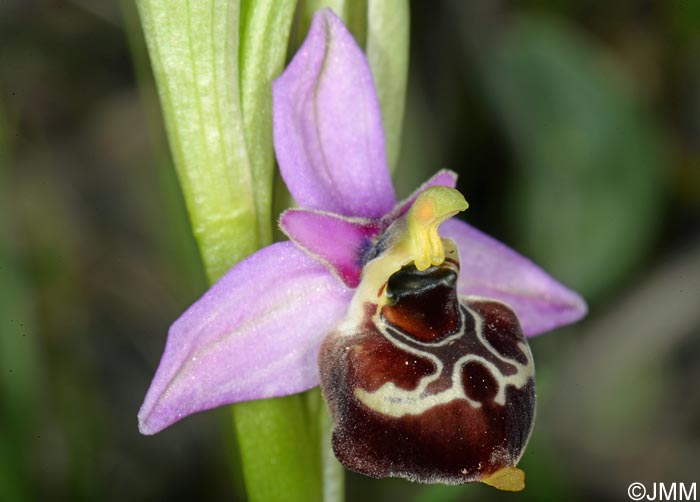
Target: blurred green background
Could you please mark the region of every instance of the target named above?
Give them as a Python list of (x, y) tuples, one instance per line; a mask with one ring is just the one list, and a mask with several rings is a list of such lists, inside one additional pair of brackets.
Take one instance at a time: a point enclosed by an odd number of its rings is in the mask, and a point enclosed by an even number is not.
[[(531, 1), (457, 0), (450, 2), (412, 2), (411, 63), (402, 155), (395, 180), (403, 196), (441, 166), (460, 172), (460, 188), (472, 205), (464, 218), (531, 257), (587, 298), (592, 312), (583, 323), (531, 340), (537, 366), (539, 406), (534, 435), (520, 465), (527, 473), (527, 490), (511, 496), (483, 486), (441, 487), (348, 475), (348, 500), (466, 501), (479, 500), (626, 500), (630, 482), (700, 482), (700, 57), (700, 1)], [(169, 324), (206, 289), (166, 144), (159, 108), (134, 8), (131, 2), (4, 0), (0, 2), (0, 500), (235, 500), (237, 481), (231, 479), (228, 414), (220, 410), (193, 416), (154, 437), (139, 436), (135, 417), (161, 354)]]

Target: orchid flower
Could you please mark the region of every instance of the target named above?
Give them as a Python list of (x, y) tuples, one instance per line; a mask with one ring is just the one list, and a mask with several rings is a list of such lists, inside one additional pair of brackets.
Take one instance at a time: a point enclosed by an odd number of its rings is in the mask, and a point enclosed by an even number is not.
[(386, 161), (380, 108), (367, 59), (341, 21), (328, 9), (315, 14), (307, 38), (284, 73), (273, 84), (273, 128), (275, 149), (282, 177), (299, 207), (283, 213), (278, 223), (290, 240), (270, 245), (234, 266), (171, 326), (162, 359), (138, 416), (142, 434), (155, 434), (185, 416), (230, 403), (298, 393), (319, 385), (319, 353), (324, 337), (352, 321), (359, 298), (377, 284), (386, 284), (393, 275), (414, 273), (451, 277), (457, 295), (493, 299), (514, 319), (514, 337), (533, 336), (580, 319), (587, 312), (584, 300), (524, 257), (466, 223), (450, 217), (467, 206), (455, 189), (457, 174), (447, 170), (439, 171), (405, 200), (397, 202)]

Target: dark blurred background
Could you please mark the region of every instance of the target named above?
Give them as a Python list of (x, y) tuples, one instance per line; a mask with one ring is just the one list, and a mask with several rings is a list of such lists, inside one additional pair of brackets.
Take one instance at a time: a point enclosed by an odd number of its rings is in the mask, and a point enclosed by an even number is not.
[[(538, 415), (533, 438), (520, 466), (527, 472), (527, 490), (510, 496), (484, 486), (442, 487), (348, 475), (348, 500), (468, 501), (488, 500), (626, 500), (630, 482), (700, 482), (700, 88), (700, 3), (694, 0), (530, 1), (457, 0), (450, 2), (412, 2), (411, 65), (402, 157), (395, 178), (403, 196), (441, 166), (460, 172), (460, 188), (472, 205), (464, 218), (526, 254), (587, 298), (592, 312), (584, 322), (531, 340), (538, 371)], [(206, 287), (167, 148), (157, 99), (134, 7), (128, 2), (0, 0), (0, 500), (219, 500), (236, 498), (236, 481), (231, 479), (229, 412), (222, 410), (196, 415), (154, 437), (139, 436), (135, 417), (161, 354), (168, 326)]]

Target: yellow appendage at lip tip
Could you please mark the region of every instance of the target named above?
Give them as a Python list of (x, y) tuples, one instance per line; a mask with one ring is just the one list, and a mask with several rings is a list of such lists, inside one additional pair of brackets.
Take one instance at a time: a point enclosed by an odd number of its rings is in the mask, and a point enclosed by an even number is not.
[(525, 474), (522, 470), (515, 467), (505, 467), (481, 479), (482, 482), (500, 490), (509, 491), (519, 491), (523, 490), (525, 486), (524, 482)]
[(445, 259), (443, 244), (438, 232), (438, 228), (441, 223), (467, 208), (468, 204), (462, 194), (455, 189), (443, 186), (434, 186), (428, 188), (418, 196), (407, 214), (407, 228), (410, 240), (411, 252), (415, 266), (419, 270), (424, 270), (433, 265), (440, 265)]

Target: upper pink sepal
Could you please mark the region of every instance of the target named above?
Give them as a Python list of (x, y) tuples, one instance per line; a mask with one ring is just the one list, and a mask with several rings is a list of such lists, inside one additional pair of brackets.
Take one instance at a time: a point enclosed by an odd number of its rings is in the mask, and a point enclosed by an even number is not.
[(235, 402), (287, 395), (303, 391), (318, 385), (317, 359), (320, 343), (344, 315), (352, 293), (330, 274), (324, 266), (309, 257), (290, 242), (269, 245), (238, 264), (216, 283), (171, 326), (161, 362), (138, 415), (140, 431), (144, 434), (154, 434), (182, 418), (196, 412)]
[(443, 223), (440, 229), (441, 234), (454, 240), (458, 247), (461, 259), (461, 268), (458, 280), (458, 294), (463, 295), (471, 295), (497, 299), (509, 305), (515, 312), (526, 336), (534, 336), (577, 321), (587, 314), (587, 306), (582, 297), (555, 280), (548, 274), (529, 260), (503, 244), (473, 227), (454, 218)]
[(300, 206), (352, 216), (371, 218), (381, 217), (392, 209), (396, 201), (387, 165), (380, 109), (368, 61), (361, 49), (338, 17), (327, 8), (314, 15), (307, 38), (285, 71), (273, 84), (273, 128), (275, 149), (282, 176), (290, 192)]

